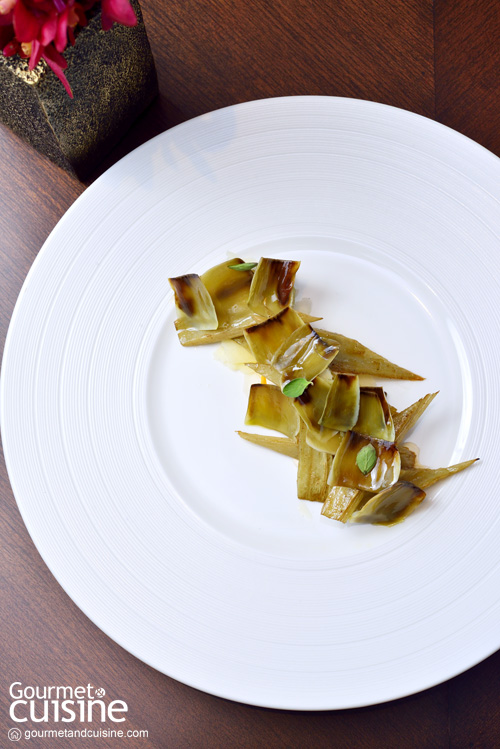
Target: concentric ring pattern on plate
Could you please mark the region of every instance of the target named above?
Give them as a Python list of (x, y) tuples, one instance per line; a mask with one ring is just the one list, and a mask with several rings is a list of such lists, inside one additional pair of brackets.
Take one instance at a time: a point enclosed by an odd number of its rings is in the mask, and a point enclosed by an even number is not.
[[(35, 544), (54, 575), (80, 608), (118, 643), (155, 668), (205, 691), (248, 703), (291, 709), (332, 709), (377, 703), (418, 691), (461, 672), (499, 648), (499, 513), (493, 488), (499, 417), (499, 162), (493, 155), (456, 133), (416, 115), (367, 102), (318, 96), (250, 102), (200, 117), (162, 134), (122, 160), (88, 189), (61, 220), (39, 254), (19, 297), (6, 343), (1, 382), (2, 431), (8, 470), (18, 504)], [(435, 490), (407, 523), (393, 529), (338, 526), (295, 498), (293, 462), (239, 441), (233, 432), (243, 426), (246, 378), (224, 366), (210, 348), (182, 349), (175, 338), (168, 276), (203, 270), (229, 256), (271, 254), (301, 258), (300, 291), (329, 324), (427, 376), (426, 382), (387, 385), (395, 405), (405, 405), (430, 388), (441, 392), (416, 432), (426, 462), (434, 464), (480, 456), (481, 463)]]

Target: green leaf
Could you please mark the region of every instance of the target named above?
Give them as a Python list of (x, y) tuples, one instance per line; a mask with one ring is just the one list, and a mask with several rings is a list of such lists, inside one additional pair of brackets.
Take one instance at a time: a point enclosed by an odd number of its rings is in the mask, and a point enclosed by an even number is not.
[(306, 379), (301, 377), (302, 378), (297, 378), (290, 381), (284, 386), (282, 390), (283, 394), (288, 397), (295, 398), (301, 396), (307, 388), (312, 383)]
[(233, 270), (240, 271), (247, 271), (251, 270), (259, 264), (255, 262), (246, 262), (248, 263), (244, 263), (233, 265), (229, 265), (228, 268)]
[(368, 444), (361, 448), (356, 457), (356, 465), (363, 474), (366, 475), (373, 469), (377, 462), (377, 454), (376, 450), (372, 444)]

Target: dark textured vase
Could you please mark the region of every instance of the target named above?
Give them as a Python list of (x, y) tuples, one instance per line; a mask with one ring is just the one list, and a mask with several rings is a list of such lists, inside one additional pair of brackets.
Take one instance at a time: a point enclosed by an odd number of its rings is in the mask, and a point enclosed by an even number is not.
[(69, 97), (60, 81), (43, 61), (34, 71), (28, 71), (28, 61), (15, 56), (7, 58), (0, 54), (0, 120), (54, 162), (83, 179), (92, 173), (143, 110), (149, 105), (158, 92), (155, 67), (138, 1), (132, 0), (138, 20), (137, 26), (129, 28), (115, 24), (110, 31), (101, 30), (101, 11), (97, 12), (78, 34), (74, 46), (69, 46), (64, 55), (69, 64), (65, 72), (73, 93), (73, 100)]

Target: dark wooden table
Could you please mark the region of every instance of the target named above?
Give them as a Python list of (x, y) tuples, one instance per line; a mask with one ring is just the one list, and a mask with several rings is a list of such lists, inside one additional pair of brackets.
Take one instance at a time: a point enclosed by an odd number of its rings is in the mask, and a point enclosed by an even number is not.
[[(368, 99), (408, 109), (449, 125), (500, 155), (500, 6), (497, 0), (314, 0), (168, 0), (143, 0), (143, 10), (159, 74), (161, 95), (109, 158), (106, 168), (137, 145), (174, 124), (222, 106), (269, 96), (309, 94), (336, 95)], [(166, 677), (135, 659), (98, 630), (65, 594), (41, 560), (22, 523), (3, 463), (0, 468), (1, 533), (0, 746), (8, 746), (8, 685), (13, 681), (40, 685), (96, 683), (129, 702), (128, 728), (148, 730), (149, 738), (125, 741), (126, 746), (165, 748), (297, 747), (355, 749), (500, 747), (500, 653), (446, 683), (419, 694), (377, 707), (326, 713), (294, 713), (249, 707), (206, 695)], [(86, 186), (54, 166), (0, 126), (0, 284), (0, 326), (2, 347), (16, 298), (27, 273), (46, 236)], [(31, 746), (80, 747), (82, 739), (33, 739)], [(98, 747), (118, 746), (117, 740), (92, 739), (87, 744)]]

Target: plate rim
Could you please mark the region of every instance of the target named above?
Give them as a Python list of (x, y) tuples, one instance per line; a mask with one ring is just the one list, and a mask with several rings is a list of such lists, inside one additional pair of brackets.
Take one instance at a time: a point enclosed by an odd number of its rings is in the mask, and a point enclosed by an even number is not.
[[(39, 260), (50, 245), (55, 231), (61, 232), (74, 211), (78, 211), (87, 193), (104, 182), (111, 171), (123, 168), (127, 161), (143, 149), (153, 148), (151, 144), (165, 137), (165, 133), (169, 133), (201, 120), (208, 115), (220, 114), (234, 109), (247, 110), (256, 105), (263, 106), (282, 101), (290, 101), (333, 100), (337, 102), (356, 102), (381, 111), (390, 110), (406, 117), (410, 120), (425, 121), (433, 128), (437, 127), (462, 139), (493, 159), (497, 166), (500, 160), (495, 154), (466, 136), (426, 116), (378, 102), (347, 97), (311, 96), (299, 96), (273, 97), (249, 101), (223, 107), (187, 120), (159, 134), (139, 146), (121, 159), (95, 180), (74, 202), (59, 220), (44, 242), (25, 278), (12, 313), (5, 342), (2, 361), (0, 384), (0, 422), (6, 467), (15, 500), (32, 541), (41, 557), (55, 579), (69, 597), (88, 618), (108, 636), (132, 655), (156, 670), (160, 670), (158, 666), (141, 656), (131, 647), (96, 621), (95, 614), (90, 615), (85, 604), (78, 603), (78, 596), (70, 594), (46, 560), (35, 541), (36, 530), (32, 529), (25, 504), (19, 500), (12, 469), (12, 461), (9, 444), (8, 427), (6, 431), (4, 402), (7, 396), (6, 392), (4, 372), (9, 365), (11, 347), (19, 309), (23, 303), (23, 299), (34, 275), (37, 271)], [(285, 704), (271, 706), (269, 702), (249, 701), (245, 700), (245, 704), (282, 710), (319, 711), (353, 709), (401, 699), (442, 683), (477, 665), (497, 651), (496, 647), (488, 650), (479, 661), (475, 656), (471, 660), (470, 665), (450, 671), (448, 676), (429, 681), (428, 685), (397, 694), (388, 699), (364, 701), (348, 706), (298, 707)], [(199, 690), (232, 701), (241, 702), (239, 698), (217, 691), (211, 691), (204, 686), (199, 686), (196, 682), (174, 676), (165, 671), (160, 671), (167, 676)]]

